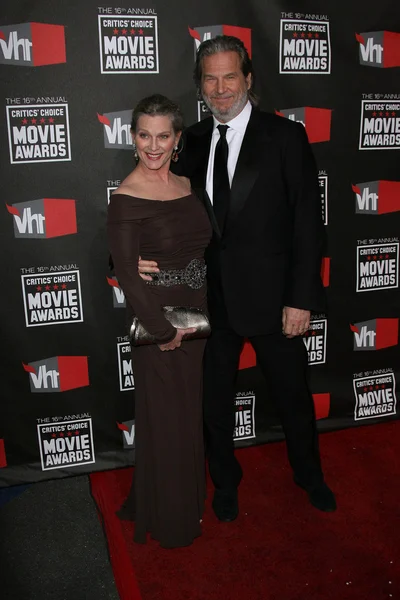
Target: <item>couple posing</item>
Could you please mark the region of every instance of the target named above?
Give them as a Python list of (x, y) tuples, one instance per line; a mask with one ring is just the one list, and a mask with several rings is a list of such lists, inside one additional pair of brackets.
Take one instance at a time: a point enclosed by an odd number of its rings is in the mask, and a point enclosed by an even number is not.
[[(178, 105), (157, 94), (141, 101), (133, 111), (132, 130), (137, 166), (114, 193), (109, 206), (108, 239), (117, 277), (127, 299), (129, 319), (134, 313), (156, 341), (152, 345), (133, 347), (132, 354), (136, 387), (136, 463), (133, 486), (119, 516), (135, 520), (135, 541), (145, 543), (147, 532), (165, 548), (189, 545), (200, 534), (205, 496), (203, 425), (204, 418), (205, 453), (215, 489), (211, 507), (219, 521), (233, 521), (238, 515), (238, 487), (243, 474), (233, 445), (235, 381), (244, 338), (249, 339), (255, 349), (258, 364), (269, 383), (280, 415), (295, 483), (305, 490), (311, 503), (322, 512), (336, 509), (335, 496), (324, 481), (319, 454), (313, 402), (307, 383), (307, 355), (301, 336), (309, 327), (310, 311), (322, 311), (326, 307), (320, 275), (323, 229), (316, 167), (303, 125), (258, 110), (253, 89), (254, 75), (251, 61), (241, 40), (230, 36), (220, 36), (202, 43), (197, 52), (194, 77), (200, 95), (211, 111), (212, 116), (186, 129), (182, 148), (183, 119)], [(196, 307), (209, 312), (212, 332), (208, 340), (184, 340), (190, 329), (175, 329), (160, 310), (164, 305)]]

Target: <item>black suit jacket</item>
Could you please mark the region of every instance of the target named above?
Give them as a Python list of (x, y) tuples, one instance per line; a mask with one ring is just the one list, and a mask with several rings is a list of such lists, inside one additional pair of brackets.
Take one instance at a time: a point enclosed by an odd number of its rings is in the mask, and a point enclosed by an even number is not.
[(281, 329), (282, 306), (321, 311), (325, 309), (325, 297), (320, 275), (324, 229), (321, 213), (321, 205), (315, 161), (303, 126), (284, 118), (253, 109), (242, 144), (231, 188), (230, 210), (223, 236), (219, 231), (205, 185), (213, 122), (211, 117), (188, 128), (184, 137), (185, 145), (178, 164), (180, 173), (190, 177), (192, 187), (203, 199), (214, 228), (213, 239), (206, 253), (209, 289), (209, 306), (212, 318), (218, 311), (222, 293), (230, 324), (237, 333), (246, 336), (272, 333)]

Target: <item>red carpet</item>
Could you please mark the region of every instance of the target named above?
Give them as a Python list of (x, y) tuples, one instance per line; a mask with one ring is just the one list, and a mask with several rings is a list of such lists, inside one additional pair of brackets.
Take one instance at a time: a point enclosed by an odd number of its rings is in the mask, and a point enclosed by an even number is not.
[[(128, 570), (124, 589), (119, 585), (121, 600), (264, 600), (385, 600), (400, 599), (400, 422), (324, 434), (320, 436), (321, 453), (327, 480), (336, 493), (339, 508), (335, 513), (323, 514), (309, 504), (305, 493), (292, 483), (283, 443), (266, 445), (238, 451), (244, 474), (239, 496), (241, 513), (235, 522), (228, 524), (219, 523), (213, 514), (210, 505), (211, 487), (203, 524), (203, 534), (190, 548), (163, 550), (151, 539), (145, 547), (132, 542), (133, 524), (114, 522), (107, 532), (110, 546), (120, 545), (117, 559), (112, 562), (117, 581), (126, 571), (123, 561), (130, 556), (140, 591), (136, 589), (132, 572)], [(96, 474), (102, 495), (109, 514), (119, 507), (130, 486), (131, 469)], [(109, 537), (116, 534), (117, 538), (113, 544)]]

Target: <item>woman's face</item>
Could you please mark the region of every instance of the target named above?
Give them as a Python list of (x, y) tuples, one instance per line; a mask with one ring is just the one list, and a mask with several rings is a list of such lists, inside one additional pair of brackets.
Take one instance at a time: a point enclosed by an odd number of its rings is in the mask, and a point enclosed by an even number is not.
[(170, 161), (174, 148), (178, 143), (181, 133), (175, 133), (172, 126), (172, 122), (169, 116), (153, 116), (143, 115), (139, 117), (136, 128), (136, 132), (132, 134), (133, 141), (136, 145), (137, 153), (140, 160), (146, 167), (152, 170), (158, 170)]

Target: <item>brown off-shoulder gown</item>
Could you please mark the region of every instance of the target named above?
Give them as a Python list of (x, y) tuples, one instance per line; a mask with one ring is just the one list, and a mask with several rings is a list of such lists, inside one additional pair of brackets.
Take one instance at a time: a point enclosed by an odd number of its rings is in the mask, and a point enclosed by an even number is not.
[[(193, 340), (182, 343), (181, 347), (172, 351), (161, 351), (157, 345), (132, 348), (132, 356), (135, 385), (135, 433), (136, 463), (132, 488), (123, 509), (124, 515), (135, 521), (134, 541), (145, 544), (147, 532), (164, 547), (170, 548), (189, 545), (201, 533), (200, 520), (202, 516), (205, 496), (205, 475), (202, 416), (202, 362), (205, 340)], [(199, 307), (206, 310), (206, 285), (196, 290), (185, 285), (167, 286), (148, 286), (138, 275), (138, 257), (157, 261), (160, 269), (182, 269), (193, 259), (202, 259), (212, 233), (207, 214), (200, 200), (193, 194), (170, 201), (149, 200), (122, 194), (114, 194), (111, 198), (108, 215), (108, 239), (117, 278), (126, 296), (128, 323), (134, 313), (160, 344), (170, 341), (175, 336), (175, 330), (160, 311), (163, 305)]]

